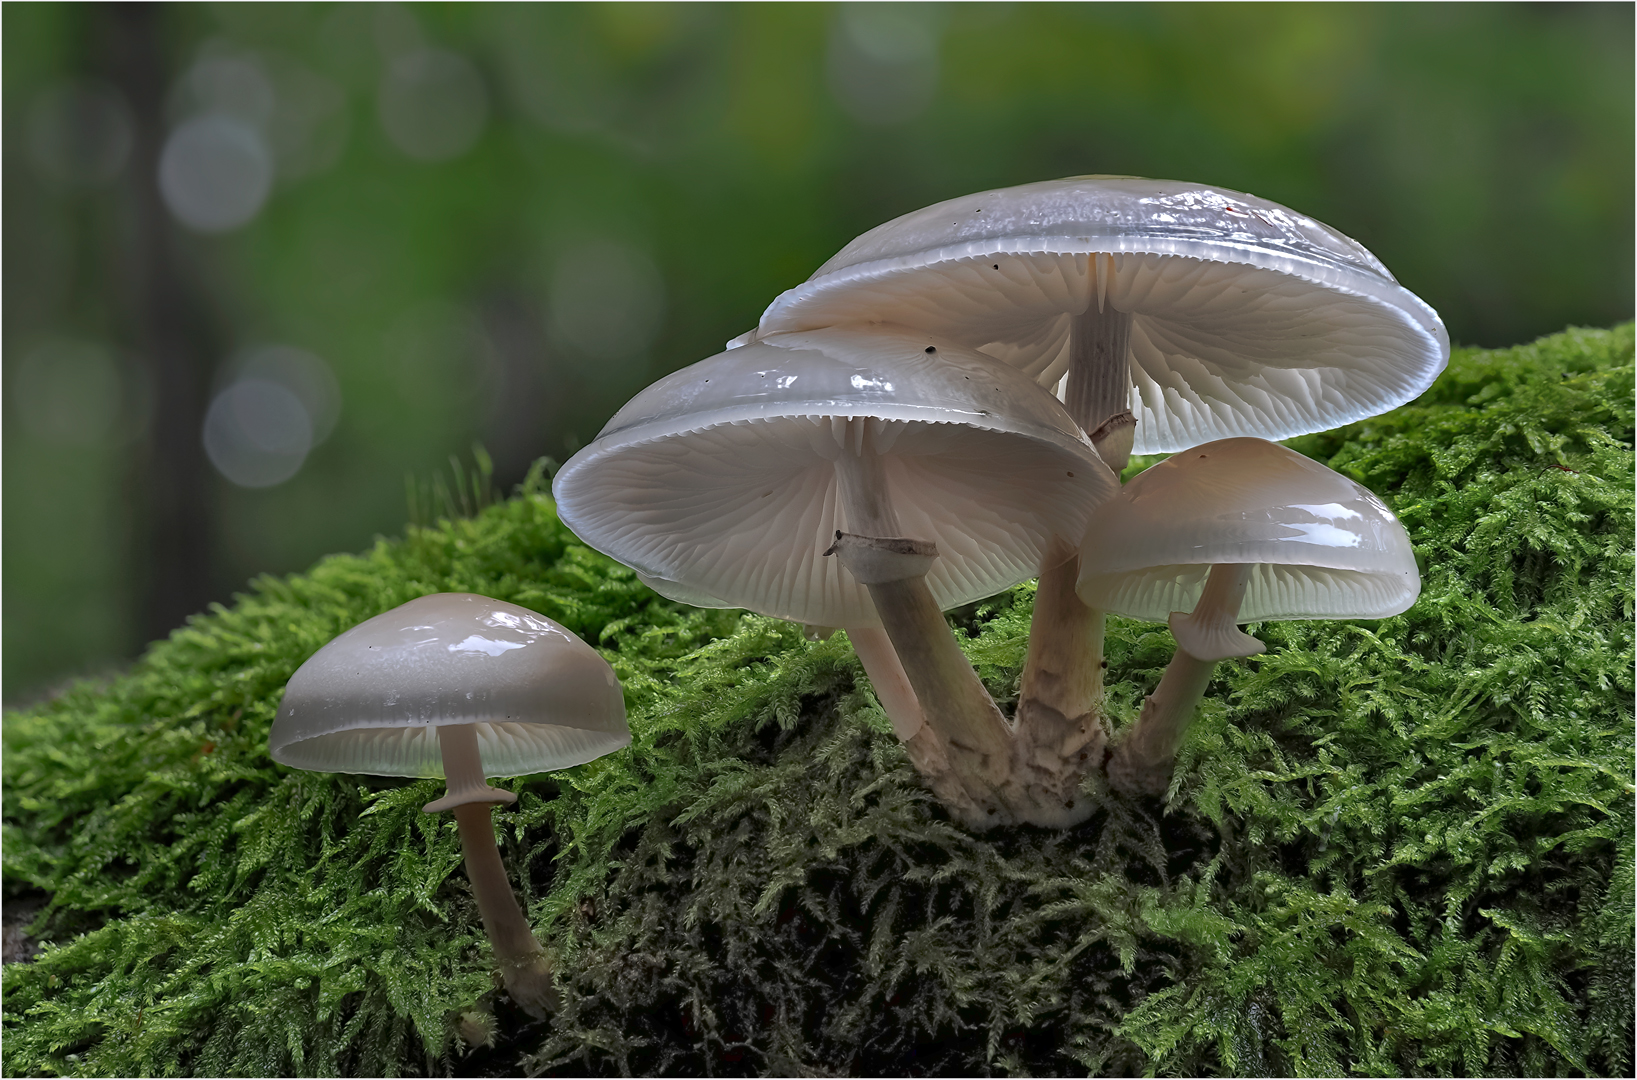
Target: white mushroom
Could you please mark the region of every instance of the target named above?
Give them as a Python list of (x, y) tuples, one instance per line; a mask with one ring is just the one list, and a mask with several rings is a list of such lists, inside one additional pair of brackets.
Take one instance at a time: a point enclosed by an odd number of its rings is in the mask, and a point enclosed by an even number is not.
[(1110, 784), (1128, 791), (1164, 793), (1175, 752), (1218, 660), (1262, 652), (1262, 643), (1238, 630), (1237, 624), (1256, 621), (1325, 618), (1384, 618), (1408, 610), (1419, 593), (1420, 581), (1408, 535), (1391, 511), (1371, 492), (1342, 475), (1275, 443), (1238, 437), (1190, 448), (1141, 473), (1093, 515), (1082, 550), (1078, 593), (1088, 606), (1155, 621), (1168, 621), (1179, 646), (1161, 682), (1130, 731), (1120, 741), (1108, 766)]
[[(952, 809), (983, 825), (1007, 818), (1023, 797), (999, 791), (1013, 782), (1016, 741), (949, 633), (940, 611), (992, 594), (1040, 572), (1046, 559), (1073, 557), (1063, 540), (1080, 537), (1093, 506), (1117, 490), (1116, 480), (1060, 405), (1020, 373), (937, 337), (877, 327), (779, 335), (714, 357), (667, 377), (636, 396), (558, 473), (553, 486), (563, 520), (586, 542), (631, 566), (659, 592), (694, 605), (742, 607), (808, 624), (864, 629), (854, 640), (884, 698), (901, 700), (894, 719), (899, 732), (918, 728), (914, 700), (939, 739), (917, 762)], [(931, 773), (952, 766), (961, 783), (951, 788)], [(893, 647), (886, 651), (866, 631), (883, 627)], [(914, 689), (912, 700), (887, 688), (901, 679)]]
[(1002, 360), (1059, 392), (1113, 469), (1124, 468), (1126, 453), (1173, 452), (1209, 440), (1244, 434), (1276, 439), (1329, 428), (1388, 410), (1420, 394), (1448, 362), (1449, 338), (1434, 310), (1404, 288), (1365, 247), (1309, 217), (1254, 196), (1194, 183), (1088, 175), (975, 193), (906, 214), (857, 237), (802, 284), (778, 296), (743, 342), (776, 333), (841, 325), (897, 324), (941, 335)]
[(292, 675), (268, 738), (274, 761), (304, 770), (400, 776), (445, 776), (448, 794), (426, 805), (425, 812), (454, 811), (469, 879), (508, 991), (521, 1007), (539, 1017), (556, 1006), (550, 966), (511, 890), (494, 838), (490, 805), (513, 803), (515, 794), (486, 785), (485, 778), (552, 771), (581, 764), (630, 744), (623, 695), (612, 669), (595, 651), (561, 625), (526, 608), (474, 594), (446, 593), (421, 597), (361, 623), (327, 643)]

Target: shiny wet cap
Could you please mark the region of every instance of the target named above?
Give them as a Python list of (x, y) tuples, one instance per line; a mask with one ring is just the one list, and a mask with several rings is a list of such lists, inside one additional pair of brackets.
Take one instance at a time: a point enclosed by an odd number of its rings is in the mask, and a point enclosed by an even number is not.
[(903, 215), (856, 238), (802, 284), (777, 297), (745, 341), (775, 333), (838, 325), (900, 324), (944, 336), (1017, 367), (1047, 387), (1056, 387), (1066, 371), (1069, 319), (1094, 305), (1131, 312), (1131, 393), (1136, 453), (1174, 452), (1205, 441), (1240, 435), (1277, 439), (1330, 428), (1391, 409), (1421, 394), (1448, 362), (1449, 336), (1436, 312), (1406, 288), (1362, 245), (1324, 224), (1266, 199), (1204, 184), (1125, 177), (1083, 176), (974, 193)]
[(834, 463), (868, 423), (872, 445), (879, 447), (894, 509), (906, 536), (935, 544), (939, 555), (925, 579), (937, 603), (945, 609), (993, 594), (1036, 574), (1054, 536), (1076, 541), (1092, 508), (1117, 490), (1117, 481), (1058, 401), (1017, 371), (935, 336), (877, 327), (787, 334), (728, 351), (667, 376), (637, 395), (553, 479), (561, 517), (583, 541), (636, 569), (642, 580), (666, 596), (701, 607), (737, 607), (818, 626), (879, 626), (869, 594), (826, 551), (846, 523), (840, 514)]
[(269, 735), (272, 757), (284, 765), (315, 771), (434, 777), (444, 775), (437, 728), (444, 725), (475, 724), (485, 776), (510, 776), (557, 770), (592, 760), (630, 743), (622, 691), (611, 667), (597, 652), (557, 622), (520, 606), (470, 593), (439, 593), (418, 598), (357, 625), (322, 647), (292, 675)]
[(1250, 564), (1252, 568), (1238, 621), (1325, 618), (1382, 618), (1406, 611), (1419, 595), (1420, 581), (1410, 540), (1402, 524), (1374, 494), (1348, 478), (1285, 447), (1259, 439), (1239, 438), (1204, 444), (1175, 455), (1141, 473), (1092, 515), (1081, 551), (1080, 597), (1090, 606), (1161, 623), (1173, 612), (1194, 610), (1212, 564)]

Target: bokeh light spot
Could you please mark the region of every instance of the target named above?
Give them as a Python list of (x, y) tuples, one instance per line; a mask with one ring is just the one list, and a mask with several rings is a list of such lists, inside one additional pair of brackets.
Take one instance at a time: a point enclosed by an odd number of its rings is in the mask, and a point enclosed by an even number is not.
[(239, 486), (251, 488), (271, 487), (292, 478), (300, 469), (312, 445), (313, 428), (307, 412), (299, 398), (288, 387), (263, 379), (242, 379), (217, 395), (208, 409), (203, 428), (203, 445), (212, 464), (227, 480)]
[(169, 210), (185, 225), (199, 232), (218, 233), (234, 230), (256, 218), (270, 193), (273, 176), (273, 160), (259, 131), (252, 125), (230, 115), (218, 113), (197, 117), (178, 126), (168, 138), (161, 155), (159, 175), (161, 193)]
[(311, 445), (315, 447), (323, 443), (333, 431), (340, 415), (341, 399), (339, 384), (330, 368), (320, 357), (306, 350), (284, 344), (267, 344), (245, 350), (228, 365), (233, 381), (262, 381), (282, 386), (295, 396), (308, 416), (311, 434)]

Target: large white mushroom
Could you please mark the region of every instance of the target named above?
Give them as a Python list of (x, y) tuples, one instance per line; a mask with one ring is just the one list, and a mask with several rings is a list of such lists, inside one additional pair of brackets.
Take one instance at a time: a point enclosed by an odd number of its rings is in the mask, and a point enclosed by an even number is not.
[(489, 786), (484, 778), (554, 771), (586, 762), (630, 744), (622, 691), (610, 665), (562, 625), (517, 605), (466, 592), (425, 595), (359, 624), (320, 648), (290, 679), (269, 736), (271, 756), (281, 764), (312, 771), (447, 778), (447, 795), (424, 806), (427, 814), (451, 810), (456, 818), (469, 880), (508, 993), (527, 1012), (541, 1017), (556, 1006), (550, 965), (512, 891), (494, 837), (490, 806), (515, 802), (516, 794)]
[(1133, 727), (1122, 736), (1107, 767), (1111, 785), (1127, 791), (1162, 795), (1169, 782), (1175, 753), (1218, 660), (1262, 653), (1264, 644), (1240, 631), (1237, 624), (1272, 620), (1383, 618), (1406, 611), (1419, 595), (1420, 580), (1408, 534), (1392, 512), (1371, 492), (1339, 473), (1275, 443), (1238, 437), (1194, 447), (1142, 472), (1094, 513), (1081, 552), (1080, 598), (1091, 608), (1169, 624), (1179, 645), (1171, 663)]
[(975, 193), (902, 215), (857, 237), (803, 283), (777, 297), (745, 341), (775, 333), (842, 325), (896, 324), (942, 335), (1004, 361), (1058, 391), (1114, 470), (1123, 469), (1126, 453), (1174, 452), (1205, 441), (1239, 435), (1278, 439), (1329, 428), (1388, 410), (1420, 394), (1448, 362), (1449, 336), (1435, 312), (1396, 280), (1363, 245), (1308, 217), (1265, 199), (1198, 183), (1088, 175)]
[[(868, 331), (837, 329), (777, 335), (678, 371), (640, 393), (558, 472), (552, 487), (563, 519), (584, 541), (631, 566), (659, 592), (695, 605), (739, 607), (804, 623), (847, 628), (917, 764), (952, 811), (977, 825), (1085, 814), (1070, 805), (1078, 778), (1061, 771), (1041, 783), (1034, 759), (1063, 750), (1069, 734), (1050, 732), (1049, 750), (1034, 747), (1035, 729), (1011, 731), (962, 654), (940, 612), (1006, 588), (1072, 556), (1093, 507), (1116, 491), (1118, 482), (1059, 403), (1021, 373), (937, 336), (883, 327)], [(1100, 720), (1074, 715), (1084, 741), (1101, 748)]]

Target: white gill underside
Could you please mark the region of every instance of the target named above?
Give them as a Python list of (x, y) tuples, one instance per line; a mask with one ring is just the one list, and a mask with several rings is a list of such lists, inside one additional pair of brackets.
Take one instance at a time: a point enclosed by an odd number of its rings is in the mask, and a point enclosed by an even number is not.
[[(1412, 574), (1376, 574), (1290, 565), (1260, 564), (1253, 566), (1237, 622), (1318, 618), (1383, 618), (1406, 611), (1419, 593), (1419, 580)], [(1192, 612), (1202, 595), (1210, 564), (1155, 567), (1144, 571), (1083, 578), (1078, 589), (1084, 601), (1094, 607), (1148, 621), (1165, 622), (1173, 611)]]
[[(807, 623), (832, 626), (879, 626), (870, 598), (833, 557), (823, 557), (837, 530), (852, 531), (839, 508), (834, 461), (861, 425), (827, 417), (790, 417), (722, 425), (674, 438), (628, 447), (593, 465), (599, 500), (577, 508), (573, 527), (587, 541), (635, 569), (657, 589), (687, 602), (732, 606)], [(990, 595), (1036, 574), (1050, 535), (1079, 536), (1095, 503), (1097, 487), (1068, 478), (1085, 464), (1062, 451), (1016, 436), (954, 425), (872, 420), (872, 441), (885, 450), (885, 480), (904, 535), (937, 544), (939, 555), (926, 581), (940, 607), (948, 608)]]
[[(443, 777), (442, 755), (436, 727), (422, 722), (406, 722), (405, 726), (360, 728), (338, 731), (282, 746), (278, 760), (293, 767), (315, 771), (400, 776)], [(593, 760), (628, 744), (629, 735), (544, 724), (474, 721), (485, 777), (514, 776), (564, 769)]]
[(1043, 385), (1056, 388), (1067, 371), (1069, 318), (1095, 303), (1099, 286), (1092, 259), (1104, 263), (1104, 303), (1133, 314), (1131, 409), (1138, 420), (1135, 453), (1171, 452), (1218, 438), (1240, 435), (1277, 439), (1331, 427), (1386, 410), (1418, 394), (1438, 367), (1429, 339), (1405, 314), (1385, 304), (1268, 269), (1171, 255), (1034, 253), (986, 256), (885, 273), (817, 291), (796, 317), (802, 325), (886, 321), (940, 334), (1024, 370)]

